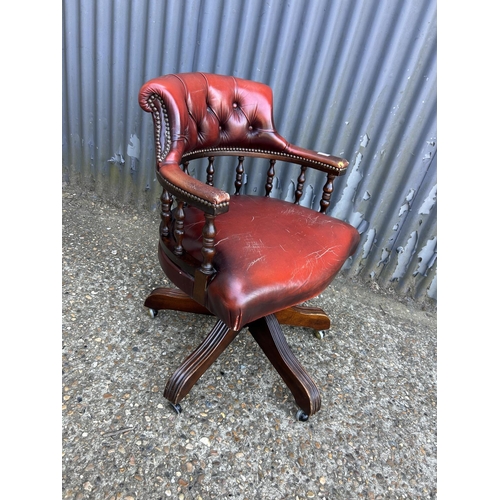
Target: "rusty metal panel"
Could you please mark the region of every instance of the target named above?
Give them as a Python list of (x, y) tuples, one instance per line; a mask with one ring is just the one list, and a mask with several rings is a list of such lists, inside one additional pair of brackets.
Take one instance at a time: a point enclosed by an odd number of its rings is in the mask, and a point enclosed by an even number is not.
[[(283, 136), (302, 146), (343, 156), (351, 162), (347, 175), (335, 181), (330, 215), (350, 221), (363, 235), (358, 250), (344, 268), (347, 274), (393, 288), (406, 296), (437, 298), (436, 168), (437, 164), (436, 101), (436, 0), (428, 0), (116, 0), (63, 0), (63, 177), (66, 182), (78, 183), (108, 198), (156, 210), (160, 190), (154, 175), (154, 153), (151, 118), (138, 107), (137, 94), (142, 84), (152, 77), (173, 72), (200, 71), (234, 75), (267, 83), (275, 90), (275, 124)], [(274, 196), (289, 198), (298, 174), (284, 165), (277, 167)], [(317, 208), (324, 180), (322, 175), (309, 172), (302, 202)], [(231, 190), (234, 179), (226, 164), (221, 164), (216, 176), (220, 187)], [(249, 169), (244, 190), (249, 193), (259, 191), (262, 174)], [(204, 167), (192, 166), (193, 175), (201, 175)]]

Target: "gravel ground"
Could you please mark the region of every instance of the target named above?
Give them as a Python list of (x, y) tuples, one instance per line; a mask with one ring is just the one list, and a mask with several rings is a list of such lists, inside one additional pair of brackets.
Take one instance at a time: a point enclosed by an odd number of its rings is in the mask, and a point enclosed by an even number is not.
[(309, 303), (323, 308), (332, 317), (332, 328), (323, 340), (318, 340), (309, 329), (282, 327), (292, 349), (318, 386), (322, 397), (322, 409), (305, 424), (294, 419), (297, 408), (290, 393), (245, 328), (182, 402), (183, 412), (177, 416), (161, 395), (167, 378), (199, 343), (214, 323), (214, 318), (162, 310), (153, 321), (142, 303), (152, 288), (167, 284), (156, 258), (158, 215), (128, 207), (112, 206), (91, 193), (67, 186), (63, 189), (62, 326), (62, 498), (67, 499), (283, 499), (429, 499), (437, 497), (436, 346), (436, 307), (432, 301), (418, 303), (339, 275), (324, 293)]

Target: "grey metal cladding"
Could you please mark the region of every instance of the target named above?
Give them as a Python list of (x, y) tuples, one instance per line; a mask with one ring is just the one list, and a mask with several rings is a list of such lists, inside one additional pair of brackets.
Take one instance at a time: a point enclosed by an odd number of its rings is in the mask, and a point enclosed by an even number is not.
[[(343, 268), (347, 274), (375, 282), (375, 286), (392, 287), (404, 296), (437, 298), (437, 214), (436, 47), (436, 0), (148, 0), (63, 0), (63, 178), (68, 182), (78, 183), (108, 198), (156, 209), (160, 191), (154, 172), (154, 148), (151, 118), (140, 109), (136, 96), (143, 82), (161, 74), (196, 71), (230, 74), (267, 83), (274, 89), (276, 127), (288, 140), (309, 148), (342, 156), (351, 162), (346, 175), (335, 180), (330, 214), (353, 223), (361, 233), (361, 242), (356, 253)], [(298, 173), (285, 165), (277, 165), (274, 196), (288, 197)], [(302, 201), (317, 208), (324, 181), (323, 174), (309, 172)], [(234, 181), (226, 164), (221, 164), (215, 178), (220, 187), (231, 190)], [(244, 192), (257, 192), (262, 175), (248, 168)], [(189, 170), (200, 176), (204, 167), (193, 165)]]

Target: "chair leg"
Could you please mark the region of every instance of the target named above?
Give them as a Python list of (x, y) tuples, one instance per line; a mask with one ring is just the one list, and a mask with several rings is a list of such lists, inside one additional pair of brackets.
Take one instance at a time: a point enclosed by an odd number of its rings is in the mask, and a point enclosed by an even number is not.
[(152, 291), (145, 301), (144, 306), (156, 311), (165, 309), (211, 315), (211, 313), (204, 307), (195, 301), (189, 296), (177, 288), (166, 288), (162, 287)]
[(298, 361), (288, 345), (282, 331), (276, 316), (272, 314), (248, 324), (248, 329), (254, 338), (266, 355), (292, 393), (297, 404), (305, 414), (301, 420), (305, 420), (310, 416), (319, 411), (321, 404), (321, 399), (318, 389), (313, 381)]
[(178, 369), (173, 374), (167, 382), (164, 392), (164, 396), (171, 404), (176, 405), (188, 394), (190, 390), (197, 381), (236, 337), (237, 332), (227, 327), (222, 321), (218, 320), (216, 324), (198, 348), (189, 355)]
[(330, 329), (330, 319), (326, 313), (320, 308), (309, 306), (293, 306), (278, 312), (275, 315), (279, 323), (288, 325), (312, 328), (319, 331)]

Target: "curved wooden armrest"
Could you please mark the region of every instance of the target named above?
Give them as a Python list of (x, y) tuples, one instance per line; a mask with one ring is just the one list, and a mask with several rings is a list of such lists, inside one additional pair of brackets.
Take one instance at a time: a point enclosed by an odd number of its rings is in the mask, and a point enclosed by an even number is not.
[(182, 200), (199, 209), (208, 214), (217, 215), (228, 211), (229, 208), (230, 196), (227, 192), (212, 186), (206, 184), (188, 175), (179, 167), (178, 163), (164, 163), (159, 165), (158, 170), (158, 180), (167, 190)]
[(349, 163), (346, 159), (329, 154), (308, 149), (292, 144), (287, 144), (286, 152), (305, 161), (297, 161), (300, 163), (312, 168), (324, 171), (329, 172), (333, 169), (336, 170), (336, 175), (344, 175), (349, 164)]
[[(173, 231), (174, 239), (160, 240), (160, 244), (171, 260), (194, 278), (193, 298), (200, 304), (204, 304), (206, 288), (215, 270), (212, 263), (216, 251), (215, 246), (216, 228), (214, 222), (215, 217), (229, 210), (230, 195), (225, 191), (203, 183), (195, 178), (190, 176), (184, 172), (175, 160), (158, 164), (157, 178), (165, 190), (177, 197), (179, 202), (177, 209), (175, 227)], [(182, 243), (184, 236), (184, 216), (183, 207), (184, 203), (197, 208), (205, 213), (205, 222), (202, 232), (202, 246), (201, 251), (203, 259), (201, 263), (197, 261), (183, 250)], [(166, 214), (161, 227), (168, 230), (163, 236), (168, 236), (170, 215)], [(168, 203), (167, 213), (171, 210), (171, 198), (167, 197)]]
[(209, 156), (239, 156), (265, 158), (270, 159), (293, 163), (316, 169), (336, 176), (340, 176), (345, 174), (349, 163), (346, 159), (325, 153), (317, 152), (288, 143), (284, 150), (269, 149), (265, 147), (254, 147), (250, 148), (242, 147), (225, 147), (205, 148), (197, 149), (183, 155), (182, 159), (186, 161)]

